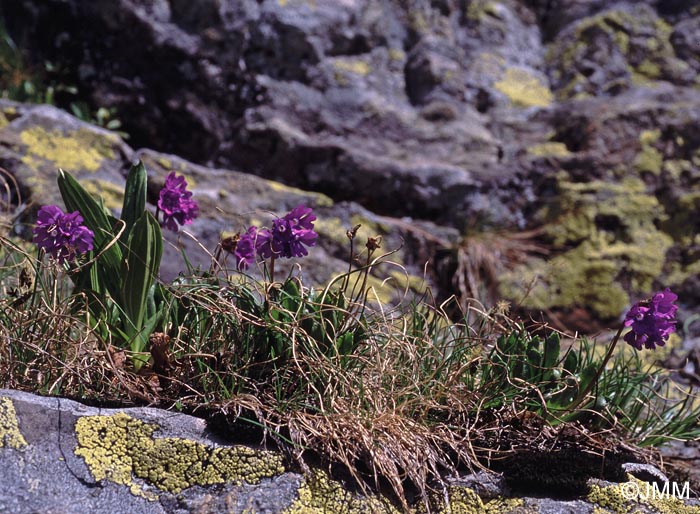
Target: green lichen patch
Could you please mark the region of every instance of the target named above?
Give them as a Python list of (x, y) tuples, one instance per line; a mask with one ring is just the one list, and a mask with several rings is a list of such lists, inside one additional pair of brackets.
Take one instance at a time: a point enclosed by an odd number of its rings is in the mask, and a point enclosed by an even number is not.
[(17, 450), (21, 449), (27, 446), (27, 442), (21, 434), (14, 405), (10, 398), (4, 397), (0, 397), (0, 448), (8, 447)]
[(98, 170), (105, 159), (114, 159), (114, 152), (112, 148), (115, 141), (110, 141), (107, 135), (99, 135), (86, 129), (64, 132), (57, 130), (49, 130), (37, 126), (20, 132), (20, 141), (27, 147), (22, 162), (31, 168), (39, 169), (48, 163), (52, 168), (60, 168), (69, 171), (83, 170), (93, 172)]
[(645, 294), (652, 289), (654, 281), (663, 273), (667, 252), (674, 242), (671, 236), (656, 227), (667, 219), (664, 210), (655, 196), (646, 192), (646, 186), (638, 178), (628, 178), (619, 183), (596, 181), (585, 183), (572, 183), (560, 176), (559, 193), (543, 214), (549, 223), (547, 230), (555, 254), (550, 260), (532, 259), (506, 274), (500, 291), (507, 297), (519, 299), (525, 296), (523, 305), (534, 309), (567, 308), (583, 305), (589, 307), (601, 320), (618, 317), (630, 301), (628, 293)]
[(232, 482), (258, 483), (262, 478), (273, 477), (284, 472), (281, 456), (271, 452), (254, 450), (246, 447), (213, 448), (194, 441), (180, 438), (153, 438), (153, 434), (159, 427), (121, 413), (110, 416), (88, 416), (78, 419), (75, 429), (78, 444), (74, 454), (83, 457), (95, 480), (109, 480), (118, 484), (133, 486), (132, 477), (142, 479), (164, 491), (175, 493), (194, 485), (202, 486)]
[(548, 85), (544, 83), (542, 79), (525, 70), (518, 68), (507, 68), (501, 80), (495, 83), (494, 87), (501, 92), (506, 95), (513, 105), (517, 107), (544, 107), (548, 106), (552, 103), (553, 97)]

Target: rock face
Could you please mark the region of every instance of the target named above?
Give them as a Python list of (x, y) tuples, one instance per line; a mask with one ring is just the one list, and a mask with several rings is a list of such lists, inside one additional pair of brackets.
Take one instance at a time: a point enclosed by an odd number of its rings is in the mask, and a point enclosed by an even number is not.
[[(250, 446), (230, 446), (209, 431), (203, 420), (182, 414), (147, 408), (121, 409), (114, 410), (89, 407), (62, 398), (46, 398), (16, 391), (0, 389), (0, 484), (0, 513), (24, 514), (35, 513), (85, 514), (99, 512), (158, 514), (261, 513), (277, 514), (330, 513), (399, 513), (397, 509), (380, 497), (363, 497), (353, 493), (321, 471), (297, 472), (289, 467), (280, 453)], [(646, 503), (625, 501), (625, 491), (643, 486), (643, 482), (632, 481), (621, 484), (593, 483), (587, 498), (566, 501), (549, 499), (507, 496), (498, 477), (480, 474), (453, 480), (444, 492), (452, 512), (537, 512), (583, 514), (605, 506), (645, 513), (670, 512), (699, 512), (700, 508), (673, 498)]]
[[(535, 254), (504, 260), (505, 249), (491, 249), (496, 260), (506, 261), (498, 273), (500, 293), (534, 310), (547, 309), (566, 315), (584, 306), (586, 314), (573, 329), (591, 330), (591, 319), (613, 320), (633, 300), (662, 285), (675, 286), (692, 306), (696, 304), (688, 280), (700, 270), (697, 235), (699, 142), (696, 132), (700, 102), (697, 47), (700, 36), (700, 9), (696, 2), (668, 1), (612, 2), (597, 0), (411, 0), (202, 0), (195, 3), (173, 0), (95, 0), (8, 0), (0, 3), (9, 32), (36, 62), (62, 62), (65, 82), (76, 85), (96, 105), (116, 107), (133, 144), (176, 155), (213, 168), (234, 169), (326, 195), (332, 202), (351, 202), (377, 214), (432, 222), (464, 235), (464, 246), (477, 234), (496, 232), (502, 241), (510, 241), (503, 234), (535, 229), (537, 247), (547, 249), (549, 260)], [(456, 269), (457, 244), (445, 269)]]
[[(188, 270), (180, 252), (183, 247), (192, 266), (208, 270), (221, 235), (244, 231), (248, 225), (270, 225), (274, 214), (282, 215), (300, 203), (314, 208), (318, 218), (316, 229), (320, 235), (320, 243), (304, 261), (303, 278), (314, 284), (323, 284), (348, 269), (349, 242), (345, 233), (348, 228), (361, 223), (357, 246), (361, 249), (366, 237), (382, 236), (384, 249), (399, 249), (391, 258), (406, 267), (406, 272), (388, 268), (382, 276), (391, 279), (385, 283), (378, 279), (370, 280), (378, 297), (385, 301), (399, 300), (406, 288), (420, 293), (424, 288), (422, 265), (437, 248), (457, 239), (457, 231), (428, 222), (408, 223), (399, 219), (375, 215), (354, 202), (337, 203), (321, 193), (308, 192), (237, 171), (202, 167), (175, 156), (144, 149), (134, 151), (114, 134), (82, 122), (60, 110), (49, 106), (29, 106), (0, 101), (0, 109), (6, 121), (0, 129), (0, 167), (11, 170), (20, 188), (7, 181), (12, 201), (23, 201), (28, 206), (21, 220), (31, 219), (31, 213), (41, 205), (62, 202), (56, 183), (56, 172), (60, 168), (71, 172), (89, 192), (101, 195), (107, 208), (116, 212), (121, 209), (126, 172), (134, 160), (141, 159), (149, 172), (149, 196), (154, 207), (167, 174), (171, 169), (186, 176), (199, 204), (201, 215), (183, 231), (176, 234), (164, 230), (166, 241), (161, 274), (166, 280)], [(22, 222), (15, 224), (15, 230), (31, 238), (30, 226)], [(291, 271), (283, 266), (281, 272)]]

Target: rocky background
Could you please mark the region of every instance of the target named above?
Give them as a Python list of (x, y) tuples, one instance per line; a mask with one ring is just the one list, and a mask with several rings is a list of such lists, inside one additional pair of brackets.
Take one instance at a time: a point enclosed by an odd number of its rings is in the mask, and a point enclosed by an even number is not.
[[(94, 189), (117, 195), (129, 161), (143, 157), (157, 184), (171, 168), (191, 175), (205, 215), (189, 230), (210, 250), (222, 231), (240, 231), (248, 221), (270, 222), (266, 209), (281, 214), (301, 201), (318, 208), (323, 250), (314, 251), (303, 272), (322, 282), (343, 268), (348, 252), (344, 229), (361, 222), (366, 235), (383, 234), (385, 250), (403, 246), (394, 259), (408, 270), (408, 285), (419, 291), (424, 273), (438, 295), (472, 295), (489, 303), (502, 296), (533, 312), (543, 312), (561, 326), (590, 332), (620, 316), (631, 302), (657, 288), (671, 285), (689, 310), (700, 305), (700, 216), (700, 78), (700, 2), (681, 0), (608, 1), (602, 0), (197, 0), (0, 0), (0, 12), (10, 35), (34, 63), (59, 63), (63, 80), (74, 85), (92, 105), (114, 108), (130, 138), (127, 144), (114, 135), (85, 125), (51, 108), (3, 103), (0, 123), (0, 165), (15, 174), (24, 200), (33, 206), (44, 201), (57, 164), (94, 182)], [(401, 287), (402, 268), (388, 268), (376, 279), (393, 276), (389, 298)], [(182, 244), (198, 250), (199, 244), (182, 235)], [(167, 265), (178, 260), (174, 249)]]

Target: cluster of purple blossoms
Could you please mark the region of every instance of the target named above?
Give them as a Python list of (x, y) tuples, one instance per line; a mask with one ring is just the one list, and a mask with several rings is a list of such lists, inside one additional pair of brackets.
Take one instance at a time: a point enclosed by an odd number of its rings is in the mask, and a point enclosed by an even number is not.
[(674, 303), (679, 297), (668, 289), (654, 294), (651, 299), (638, 302), (630, 309), (625, 318), (623, 326), (632, 328), (624, 337), (624, 341), (640, 351), (644, 346), (648, 349), (653, 349), (657, 346), (664, 346), (670, 334), (676, 330), (674, 317), (678, 308)]
[(299, 257), (308, 255), (307, 247), (315, 246), (318, 235), (314, 230), (313, 224), (316, 219), (312, 209), (300, 204), (284, 217), (275, 219), (271, 230), (267, 229), (259, 229), (252, 225), (240, 238), (234, 252), (239, 270), (246, 269), (255, 261), (256, 256), (266, 259), (287, 258)]
[(187, 190), (187, 184), (184, 176), (179, 176), (173, 171), (167, 177), (164, 186), (160, 192), (160, 196), (157, 204), (159, 209), (163, 214), (163, 226), (171, 231), (178, 232), (178, 225), (186, 225), (191, 223), (197, 217), (199, 210), (197, 203), (192, 198), (192, 192)]
[(41, 208), (38, 213), (36, 225), (33, 231), (35, 243), (48, 254), (61, 263), (74, 260), (76, 256), (92, 251), (94, 235), (92, 231), (83, 225), (83, 219), (79, 212), (65, 213), (56, 205), (48, 205)]

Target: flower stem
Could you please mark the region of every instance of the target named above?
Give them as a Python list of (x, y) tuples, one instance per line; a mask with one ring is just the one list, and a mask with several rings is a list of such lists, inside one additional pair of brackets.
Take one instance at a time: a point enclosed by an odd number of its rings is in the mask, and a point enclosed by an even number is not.
[(577, 399), (566, 409), (566, 412), (570, 412), (576, 409), (585, 399), (597, 382), (608, 363), (619, 340), (623, 330), (625, 328), (623, 324), (616, 333), (604, 359), (593, 378), (589, 383), (583, 392), (579, 394)]

